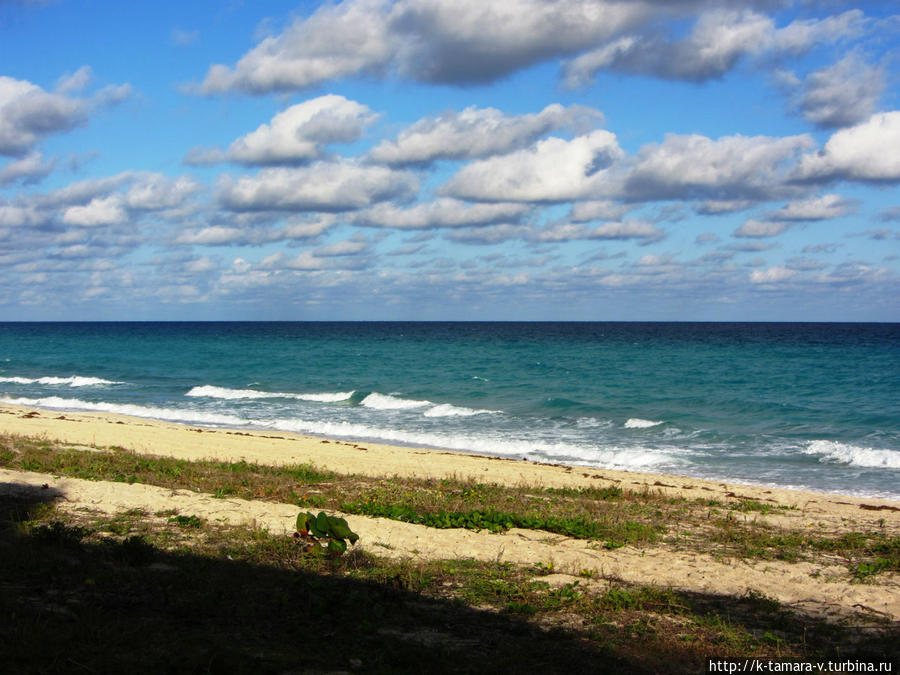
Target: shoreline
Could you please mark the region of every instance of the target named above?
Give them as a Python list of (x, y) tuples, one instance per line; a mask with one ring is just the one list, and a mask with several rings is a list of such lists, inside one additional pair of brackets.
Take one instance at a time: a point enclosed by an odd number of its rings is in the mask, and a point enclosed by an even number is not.
[(900, 527), (900, 500), (756, 485), (648, 472), (637, 472), (572, 465), (550, 464), (453, 451), (340, 440), (302, 435), (291, 432), (209, 428), (112, 413), (63, 411), (0, 403), (0, 430), (11, 434), (52, 439), (77, 446), (119, 447), (141, 454), (161, 455), (191, 460), (245, 461), (269, 465), (310, 464), (339, 473), (388, 478), (395, 475), (437, 479), (451, 477), (505, 485), (535, 485), (543, 487), (601, 487), (616, 486), (632, 490), (648, 489), (689, 499), (748, 499), (779, 504), (871, 522), (890, 521)]
[[(620, 583), (730, 599), (765, 598), (799, 617), (876, 631), (900, 621), (900, 574), (888, 570), (863, 583), (857, 576), (862, 566), (849, 542), (835, 554), (811, 547), (811, 555), (744, 555), (726, 543), (701, 544), (724, 523), (752, 543), (754, 535), (837, 543), (872, 539), (894, 548), (900, 539), (900, 502), (778, 488), (767, 488), (657, 474), (601, 470), (431, 450), (339, 441), (290, 434), (201, 428), (105, 413), (72, 413), (0, 404), (0, 429), (11, 440), (17, 436), (88, 454), (92, 451), (125, 452), (124, 458), (146, 456), (277, 466), (309, 465), (344, 476), (333, 476), (340, 496), (360, 481), (391, 490), (391, 479), (454, 479), (476, 483), (452, 488), (464, 491), (485, 484), (540, 490), (544, 488), (619, 488), (620, 500), (611, 522), (627, 519), (633, 507), (643, 510), (644, 522), (660, 526), (668, 534), (660, 540), (638, 540), (631, 543), (607, 542), (525, 526), (497, 532), (465, 526), (440, 527), (351, 510), (347, 512), (333, 498), (321, 507), (348, 521), (365, 553), (414, 565), (445, 561), (512, 564), (523, 570), (545, 570), (536, 579), (560, 588), (582, 588), (584, 593), (602, 593)], [(177, 484), (85, 478), (24, 465), (0, 469), (0, 497), (43, 493), (59, 496), (59, 509), (72, 518), (114, 519), (137, 513), (165, 528), (171, 513), (219, 525), (258, 528), (281, 537), (295, 528), (298, 506), (289, 499), (267, 499), (268, 490), (251, 497), (216, 493), (217, 481), (190, 480)], [(416, 490), (442, 491), (442, 483), (419, 482)], [(225, 464), (218, 469), (229, 473), (237, 467)]]

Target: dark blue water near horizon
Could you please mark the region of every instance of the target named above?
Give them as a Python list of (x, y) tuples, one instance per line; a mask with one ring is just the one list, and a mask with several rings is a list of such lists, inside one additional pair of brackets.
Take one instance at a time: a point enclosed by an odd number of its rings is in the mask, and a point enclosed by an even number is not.
[(199, 425), (271, 429), (601, 467), (638, 470), (900, 498), (900, 324), (781, 323), (331, 322), (70, 322), (62, 323), (0, 323), (0, 401), (58, 409), (109, 411)]

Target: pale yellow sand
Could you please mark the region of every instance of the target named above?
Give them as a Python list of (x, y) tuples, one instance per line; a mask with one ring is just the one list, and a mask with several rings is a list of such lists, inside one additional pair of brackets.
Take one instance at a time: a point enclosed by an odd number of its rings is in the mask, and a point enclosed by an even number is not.
[[(798, 507), (775, 516), (744, 515), (778, 525), (835, 532), (857, 529), (876, 529), (900, 536), (900, 502), (730, 484), (681, 477), (546, 465), (429, 450), (394, 447), (368, 443), (348, 443), (288, 434), (202, 429), (108, 414), (63, 413), (4, 405), (0, 407), (0, 431), (63, 441), (75, 445), (119, 446), (140, 453), (192, 459), (211, 458), (273, 464), (310, 462), (333, 471), (379, 476), (464, 477), (510, 485), (569, 486), (617, 486), (716, 499), (745, 497)], [(760, 593), (823, 616), (844, 617), (859, 611), (900, 621), (900, 574), (881, 574), (873, 585), (852, 583), (845, 564), (836, 559), (834, 565), (769, 561), (731, 561), (665, 546), (606, 550), (586, 542), (540, 532), (512, 530), (502, 535), (462, 530), (441, 530), (381, 519), (347, 516), (363, 547), (379, 555), (437, 558), (465, 557), (531, 564), (550, 563), (563, 573), (576, 574), (584, 569), (597, 571), (599, 577), (725, 595)], [(298, 510), (296, 506), (211, 497), (185, 490), (169, 490), (151, 486), (77, 480), (23, 472), (1, 471), (0, 491), (15, 491), (17, 485), (49, 485), (64, 494), (62, 508), (74, 510), (86, 508), (109, 513), (140, 507), (150, 514), (168, 509), (227, 523), (254, 522), (275, 532), (292, 530)]]

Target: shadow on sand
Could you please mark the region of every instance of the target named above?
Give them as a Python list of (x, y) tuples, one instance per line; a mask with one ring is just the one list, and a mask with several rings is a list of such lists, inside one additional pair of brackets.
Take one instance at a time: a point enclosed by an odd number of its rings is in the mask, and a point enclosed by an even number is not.
[(626, 649), (598, 646), (565, 629), (544, 630), (508, 614), (473, 609), (451, 600), (431, 599), (403, 588), (402, 580), (377, 583), (340, 576), (281, 569), (186, 552), (168, 552), (152, 547), (139, 537), (97, 542), (83, 540), (85, 530), (58, 522), (32, 527), (23, 526), (62, 496), (51, 488), (0, 484), (0, 616), (7, 617), (0, 638), (4, 670), (15, 673), (500, 673), (704, 672), (705, 665), (691, 649), (667, 641), (667, 654), (633, 645)]

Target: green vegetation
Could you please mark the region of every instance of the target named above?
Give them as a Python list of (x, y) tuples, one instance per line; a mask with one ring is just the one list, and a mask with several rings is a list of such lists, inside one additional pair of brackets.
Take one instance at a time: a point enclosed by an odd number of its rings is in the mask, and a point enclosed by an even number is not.
[(305, 553), (316, 552), (326, 552), (333, 557), (341, 555), (347, 551), (347, 540), (353, 545), (359, 539), (358, 535), (351, 531), (346, 520), (340, 517), (330, 516), (321, 511), (317, 516), (307, 512), (297, 516), (295, 537), (303, 542), (303, 549)]
[[(228, 527), (168, 508), (151, 514), (137, 508), (111, 516), (57, 510), (55, 489), (35, 489), (0, 499), (0, 613), (10, 619), (0, 637), (4, 666), (12, 672), (421, 672), (424, 663), (432, 672), (618, 672), (702, 672), (707, 658), (750, 658), (806, 661), (853, 657), (879, 659), (896, 652), (896, 626), (879, 626), (869, 615), (867, 631), (811, 619), (766, 596), (725, 597), (624, 584), (596, 569), (557, 570), (551, 562), (528, 566), (469, 560), (421, 561), (382, 557), (346, 544), (358, 538), (342, 517), (300, 512), (296, 538), (249, 527)], [(115, 480), (197, 490), (219, 497), (262, 499), (402, 520), (434, 527), (462, 527), (492, 531), (526, 527), (594, 541), (597, 548), (656, 545), (750, 559), (843, 561), (855, 581), (871, 584), (882, 573), (900, 570), (900, 539), (882, 531), (835, 533), (781, 530), (755, 518), (789, 508), (750, 501), (683, 500), (649, 490), (631, 491), (618, 487), (579, 489), (512, 488), (458, 480), (375, 479), (323, 471), (311, 466), (270, 467), (244, 462), (196, 462), (135, 455), (122, 450), (92, 451), (70, 449), (31, 439), (0, 437), (0, 465), (95, 480)]]
[[(112, 517), (83, 512), (65, 513), (54, 508), (55, 491), (35, 489), (31, 494), (0, 500), (0, 612), (10, 619), (0, 637), (0, 651), (10, 672), (348, 672), (417, 673), (425, 663), (432, 672), (573, 672), (702, 672), (707, 658), (819, 660), (831, 657), (882, 658), (893, 649), (892, 635), (835, 626), (797, 616), (773, 599), (757, 595), (727, 599), (647, 586), (629, 586), (591, 574), (559, 584), (553, 565), (522, 566), (466, 560), (416, 562), (378, 557), (355, 548), (339, 558), (306, 553), (291, 538), (248, 527), (222, 527), (189, 515), (132, 512)], [(321, 517), (302, 513), (301, 527)], [(128, 529), (112, 535), (127, 521)]]
[[(553, 488), (509, 487), (466, 480), (393, 477), (390, 481), (323, 470), (311, 465), (269, 466), (246, 462), (196, 461), (138, 455), (120, 448), (92, 451), (68, 448), (39, 439), (0, 435), (0, 466), (93, 480), (109, 480), (195, 490), (221, 498), (266, 500), (357, 515), (389, 518), (436, 528), (463, 528), (498, 532), (513, 528), (540, 530), (568, 537), (594, 540), (606, 550), (662, 543), (724, 557), (792, 562), (840, 559), (855, 579), (867, 583), (884, 571), (900, 571), (900, 539), (881, 531), (834, 534), (776, 529), (756, 517), (793, 511), (795, 507), (737, 497), (725, 502), (708, 499), (688, 500), (648, 489), (635, 491), (616, 486), (589, 488)], [(130, 528), (127, 520), (112, 527)], [(183, 528), (192, 524), (176, 521)]]

